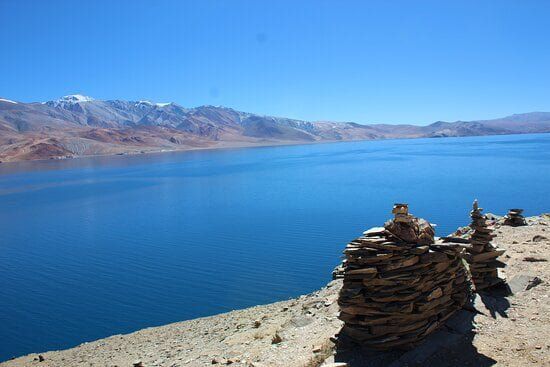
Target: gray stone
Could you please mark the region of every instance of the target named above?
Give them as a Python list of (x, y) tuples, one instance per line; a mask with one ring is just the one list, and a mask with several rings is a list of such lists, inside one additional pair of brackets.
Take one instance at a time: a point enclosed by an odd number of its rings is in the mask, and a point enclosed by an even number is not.
[(520, 274), (513, 277), (508, 283), (510, 288), (513, 293), (517, 293), (521, 292), (526, 291), (542, 283), (542, 280), (538, 277), (534, 275)]

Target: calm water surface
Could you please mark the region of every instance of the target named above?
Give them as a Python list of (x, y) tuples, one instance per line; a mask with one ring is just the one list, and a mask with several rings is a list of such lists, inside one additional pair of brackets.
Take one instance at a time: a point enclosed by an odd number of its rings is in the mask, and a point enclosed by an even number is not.
[(501, 214), (511, 207), (524, 207), (527, 215), (550, 211), (550, 134), (541, 135), (378, 141), (194, 152), (127, 157), (108, 157), (0, 165), (0, 361), (22, 354), (69, 347), (105, 336), (284, 299), (309, 292), (326, 284), (346, 242), (368, 227), (380, 225), (389, 217), (393, 202), (409, 202), (412, 212), (438, 224), (438, 234), (446, 234), (467, 223), (471, 201), (477, 197), (486, 211)]

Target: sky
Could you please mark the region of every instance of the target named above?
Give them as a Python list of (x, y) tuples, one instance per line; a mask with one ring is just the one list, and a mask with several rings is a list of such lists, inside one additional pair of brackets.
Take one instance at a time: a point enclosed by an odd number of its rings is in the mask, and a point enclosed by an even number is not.
[(485, 119), (533, 111), (550, 111), (550, 1), (346, 1), (278, 1), (256, 0), (244, 1), (94, 0), (49, 1), (0, 0), (0, 97), (25, 102), (51, 100), (67, 94), (83, 94), (99, 99), (149, 100), (157, 102), (175, 102), (187, 107), (203, 105), (221, 105), (248, 112), (310, 120), (354, 121), (360, 123), (409, 123), (422, 125), (441, 120), (447, 121)]

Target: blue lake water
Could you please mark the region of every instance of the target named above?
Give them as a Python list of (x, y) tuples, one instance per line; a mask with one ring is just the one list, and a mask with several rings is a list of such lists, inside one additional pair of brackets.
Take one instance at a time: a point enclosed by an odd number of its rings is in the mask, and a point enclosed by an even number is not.
[(532, 135), (434, 139), (373, 141), (176, 153), (154, 155), (102, 157), (60, 161), (30, 162), (0, 165), (0, 360), (33, 352), (64, 348), (110, 335), (284, 299), (313, 291), (327, 283), (347, 241), (356, 237), (368, 227), (381, 225), (390, 215), (393, 202), (408, 202), (412, 213), (437, 223), (440, 236), (468, 223), (472, 199), (478, 198), (487, 212), (502, 214), (510, 207), (525, 207), (527, 216), (550, 210), (550, 134)]

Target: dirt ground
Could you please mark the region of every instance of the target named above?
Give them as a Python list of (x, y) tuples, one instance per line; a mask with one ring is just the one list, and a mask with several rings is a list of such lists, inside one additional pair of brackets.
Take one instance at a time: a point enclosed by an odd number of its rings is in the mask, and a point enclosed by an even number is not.
[(374, 354), (345, 344), (335, 337), (343, 324), (337, 319), (338, 307), (336, 302), (341, 280), (333, 281), (319, 291), (291, 300), (234, 311), (229, 313), (152, 328), (125, 335), (118, 335), (88, 343), (66, 350), (33, 354), (2, 363), (1, 367), (44, 366), (202, 366), (223, 365), (256, 367), (279, 366), (409, 366), (415, 365), (446, 366), (550, 366), (550, 219), (550, 214), (528, 218), (528, 226), (518, 227), (503, 226), (496, 222), (494, 243), (507, 250), (501, 258), (508, 265), (502, 273), (514, 294), (507, 294), (505, 289), (476, 296), (471, 306), (450, 319), (446, 327), (431, 336), (421, 345), (413, 350)]

